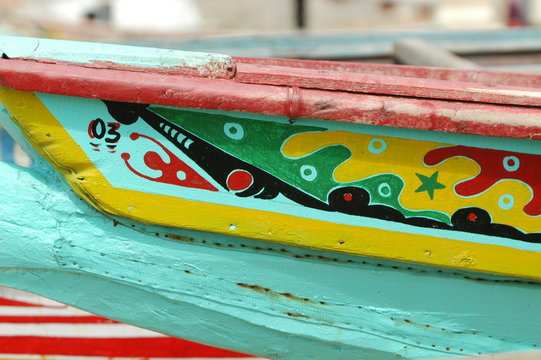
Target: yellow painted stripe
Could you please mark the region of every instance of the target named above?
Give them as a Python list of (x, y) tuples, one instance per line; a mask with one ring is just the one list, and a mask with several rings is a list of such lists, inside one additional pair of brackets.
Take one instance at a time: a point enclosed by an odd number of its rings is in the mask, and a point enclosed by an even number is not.
[(300, 218), (295, 216), (194, 201), (168, 196), (151, 194), (112, 187), (79, 147), (34, 94), (0, 88), (0, 100), (12, 115), (23, 132), (40, 153), (56, 167), (75, 191), (97, 208), (107, 213), (143, 222), (219, 233), (318, 249), (403, 261), (533, 279), (541, 279), (541, 253), (510, 248), (441, 238), (433, 236), (411, 234), (372, 228), (339, 224), (311, 219)]

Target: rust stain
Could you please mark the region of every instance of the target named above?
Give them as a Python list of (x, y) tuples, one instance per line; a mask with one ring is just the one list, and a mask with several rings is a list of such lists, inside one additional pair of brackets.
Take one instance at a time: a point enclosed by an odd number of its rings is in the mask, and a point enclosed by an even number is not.
[[(432, 270), (403, 265), (401, 266), (374, 262), (362, 260), (342, 259), (320, 255), (310, 254), (296, 254), (287, 249), (278, 247), (275, 248), (271, 247), (255, 246), (242, 243), (239, 244), (212, 242), (204, 240), (195, 240), (194, 238), (173, 234), (164, 234), (163, 237), (174, 240), (192, 243), (198, 243), (220, 247), (234, 248), (238, 247), (248, 249), (259, 251), (265, 251), (286, 254), (298, 259), (316, 259), (322, 261), (326, 261), (339, 263), (360, 264), (367, 265), (396, 270), (404, 270), (421, 273), (437, 273), (460, 277), (466, 280), (482, 282), (495, 283), (528, 284), (527, 285), (541, 286), (541, 282), (536, 281), (510, 278), (485, 278), (481, 277), (477, 274), (473, 274), (445, 271), (441, 269), (434, 269)], [(127, 227), (129, 226), (113, 218), (113, 226), (123, 225)], [(157, 233), (150, 233), (142, 229), (135, 230), (151, 235), (161, 236)], [(464, 256), (459, 256), (458, 261), (464, 261)], [(135, 228), (135, 224), (130, 224), (129, 227)], [(320, 301), (320, 304), (326, 305), (324, 302)], [(468, 261), (468, 257), (465, 255), (466, 261)]]
[(327, 101), (320, 101), (315, 103), (315, 107), (319, 110), (325, 110), (329, 109), (333, 107), (333, 105), (331, 102)]
[[(434, 326), (435, 325), (417, 323), (409, 319), (400, 319), (404, 322), (410, 324), (414, 326), (424, 327), (426, 329), (432, 329), (437, 331), (446, 332), (450, 332), (459, 334), (467, 333), (473, 335), (479, 335), (479, 332), (474, 330), (460, 330), (462, 331), (456, 330), (443, 328)], [(509, 341), (509, 339), (501, 337), (496, 337), (492, 335), (484, 334), (489, 338), (494, 338), (498, 339), (502, 341)], [(393, 318), (389, 318), (394, 321), (400, 321), (399, 319)], [(537, 344), (531, 344), (534, 348), (538, 346)], [(450, 348), (445, 348), (445, 350), (449, 351), (453, 350)], [(460, 351), (464, 351), (464, 349), (460, 349)], [(433, 347), (437, 347), (434, 344)]]
[(296, 313), (286, 312), (284, 312), (282, 313), (290, 317), (299, 318), (304, 318), (309, 319), (310, 317), (308, 316)]
[(269, 293), (273, 291), (271, 289), (262, 287), (258, 285), (252, 285), (244, 283), (237, 283), (238, 286), (256, 291), (262, 293)]
[(314, 304), (327, 305), (324, 301), (314, 301), (308, 298), (299, 297), (295, 295), (288, 292), (284, 292), (282, 293), (274, 291), (268, 288), (257, 285), (242, 283), (237, 283), (237, 287), (238, 286), (249, 289), (260, 293), (278, 297), (285, 297), (296, 301), (310, 303)]
[(194, 242), (194, 239), (190, 237), (174, 234), (165, 234), (164, 237), (169, 239), (181, 241), (186, 242)]

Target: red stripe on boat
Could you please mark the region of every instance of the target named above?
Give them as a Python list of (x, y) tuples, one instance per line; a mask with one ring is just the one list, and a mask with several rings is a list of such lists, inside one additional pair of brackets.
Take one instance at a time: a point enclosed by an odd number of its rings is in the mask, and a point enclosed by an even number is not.
[[(337, 121), (345, 121), (375, 125), (491, 136), (536, 139), (541, 138), (541, 126), (534, 120), (541, 119), (541, 109), (536, 107), (516, 106), (496, 106), (488, 103), (513, 103), (538, 106), (541, 92), (535, 88), (476, 86), (472, 89), (473, 83), (448, 82), (440, 80), (401, 78), (401, 90), (394, 91), (396, 77), (356, 74), (335, 73), (328, 79), (302, 69), (273, 69), (246, 64), (238, 64), (237, 76), (232, 80), (176, 76), (153, 73), (89, 68), (63, 64), (48, 64), (16, 60), (0, 60), (0, 86), (26, 91), (33, 91), (63, 95), (162, 105), (231, 111), (242, 111), (272, 115), (301, 117)], [(298, 113), (290, 114), (290, 92), (298, 98)], [(344, 89), (340, 91), (323, 91), (314, 87), (322, 82), (332, 90)], [(466, 100), (464, 102), (433, 100), (437, 89), (444, 100)], [(374, 95), (378, 89), (391, 95), (402, 95), (405, 97)], [(412, 82), (417, 83), (417, 87), (424, 95), (412, 89)], [(303, 88), (293, 92), (288, 90), (292, 85)], [(462, 93), (461, 89), (470, 89), (468, 94)], [(422, 102), (416, 96), (427, 96)], [(369, 77), (371, 82), (363, 85)], [(484, 118), (491, 121), (479, 121)]]
[(0, 306), (6, 306), (31, 307), (49, 307), (44, 305), (39, 304), (35, 304), (21, 301), (13, 300), (5, 298), (0, 298)]
[(203, 358), (211, 357), (218, 358), (246, 358), (252, 356), (220, 349), (170, 337), (150, 338), (111, 338), (107, 339), (99, 338), (55, 338), (28, 336), (18, 336), (14, 337), (0, 337), (0, 353), (15, 354), (33, 354), (87, 356), (128, 357), (146, 358), (150, 357)]
[(59, 323), (82, 324), (119, 324), (119, 322), (105, 318), (97, 316), (86, 316), (81, 316), (0, 316), (0, 323), (23, 323), (27, 324), (50, 323)]

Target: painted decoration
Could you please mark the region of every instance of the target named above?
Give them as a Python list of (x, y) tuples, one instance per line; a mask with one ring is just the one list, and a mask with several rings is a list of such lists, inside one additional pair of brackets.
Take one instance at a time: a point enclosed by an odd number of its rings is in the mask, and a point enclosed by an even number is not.
[[(337, 247), (358, 243), (373, 247), (387, 245), (388, 256), (412, 256), (422, 245), (422, 256), (444, 258), (438, 245), (464, 266), (452, 269), (360, 256), (239, 237), (246, 225), (239, 214), (249, 217), (255, 209), (239, 210), (229, 207), (228, 229), (234, 236), (146, 224), (123, 218), (106, 216), (93, 209), (69, 189), (56, 170), (35, 156), (36, 167), (24, 169), (0, 162), (2, 177), (0, 211), (4, 214), (1, 241), (4, 250), (0, 252), (0, 283), (28, 290), (119, 321), (126, 321), (172, 335), (270, 358), (294, 360), (301, 358), (349, 360), (362, 354), (367, 360), (376, 360), (399, 357), (415, 359), (532, 350), (541, 347), (538, 316), (541, 312), (539, 280), (523, 278), (538, 276), (539, 260), (536, 244), (512, 239), (492, 237), (490, 245), (418, 235), (409, 237), (389, 230), (397, 239), (393, 242), (381, 232), (372, 231), (377, 237), (358, 237), (356, 242), (335, 227), (324, 228), (299, 216), (292, 223), (280, 223), (288, 230), (312, 223)], [(109, 185), (89, 188), (99, 200), (119, 194), (129, 198), (128, 206), (141, 206), (133, 200), (142, 195), (158, 212), (177, 198), (132, 190), (121, 192)], [(189, 208), (175, 207), (172, 213), (179, 222), (201, 215), (209, 224), (222, 221), (213, 210), (214, 204), (187, 201)], [(70, 184), (103, 181), (86, 161), (86, 171), (74, 166), (68, 174), (61, 171)], [(29, 139), (60, 138), (60, 127), (34, 129)], [(66, 151), (67, 146), (37, 148), (61, 159), (56, 152), (69, 156), (82, 148), (74, 147)], [(108, 158), (127, 152), (142, 159), (149, 148), (138, 153), (132, 148), (120, 148), (117, 153), (88, 151)], [(521, 278), (466, 271), (473, 268), (491, 269), (485, 264), (494, 264), (494, 272), (520, 273)], [(259, 223), (278, 224), (279, 217), (270, 211), (257, 211)], [(311, 247), (326, 245), (306, 227)], [(79, 128), (85, 141), (89, 140), (86, 122)], [(28, 145), (17, 132), (10, 130), (24, 148)], [(216, 195), (222, 192), (188, 188), (192, 191)], [(180, 153), (174, 153), (194, 169), (199, 169)], [(32, 124), (29, 117), (12, 117), (27, 121), (22, 129)], [(439, 232), (458, 234), (463, 232), (434, 228)], [(441, 169), (434, 181), (444, 184)], [(120, 147), (125, 139), (122, 125), (118, 130), (121, 134)], [(255, 199), (271, 206), (275, 200)], [(129, 171), (120, 160), (117, 169)], [(158, 186), (184, 187), (156, 182)], [(347, 215), (356, 220), (363, 220), (363, 216)], [(434, 200), (443, 189), (435, 189)], [(240, 188), (245, 176), (239, 173)], [(330, 215), (343, 215), (337, 212), (324, 211)], [(152, 134), (139, 128), (136, 133)], [(477, 235), (464, 232), (475, 240)], [(426, 228), (407, 225), (416, 230)], [(367, 218), (375, 223), (383, 220)], [(274, 236), (281, 231), (271, 229)]]
[(86, 359), (90, 357), (107, 359), (120, 357), (124, 358), (177, 359), (229, 359), (254, 358), (250, 356), (199, 344), (167, 336), (91, 314), (37, 295), (5, 287), (0, 287), (0, 358), (5, 360), (18, 359), (36, 359), (61, 357), (63, 359)]
[[(426, 247), (426, 239), (434, 239), (443, 250), (453, 240), (472, 244), (505, 246), (519, 250), (538, 251), (541, 240), (540, 204), (541, 176), (535, 163), (541, 160), (541, 155), (531, 141), (512, 139), (503, 141), (493, 138), (379, 127), (306, 119), (292, 123), (285, 117), (128, 103), (20, 92), (4, 89), (1, 98), (4, 105), (47, 158), (53, 159), (78, 193), (103, 211), (145, 222), (196, 229), (360, 254), (397, 258)], [(446, 260), (409, 255), (405, 258), (445, 266), (469, 267), (448, 254)], [(493, 264), (491, 251), (504, 251), (492, 247), (482, 270), (517, 275)], [(394, 246), (399, 238), (402, 242), (402, 253)], [(532, 277), (531, 269), (519, 274)], [(366, 242), (377, 243), (376, 250)]]
[[(110, 115), (116, 122), (105, 122), (99, 118), (89, 121), (89, 142), (92, 151), (100, 151), (94, 139), (104, 139), (103, 146), (108, 150), (122, 138), (118, 130), (123, 125), (126, 130), (121, 158), (132, 174), (149, 181), (233, 194), (237, 197), (281, 201), (288, 200), (296, 205), (320, 210), (381, 219), (418, 226), (487, 234), (533, 242), (541, 242), (541, 223), (537, 218), (541, 213), (541, 175), (534, 164), (541, 160), (541, 155), (447, 144), (431, 141), (423, 141), (334, 130), (320, 126), (310, 126), (182, 109), (109, 102), (104, 102)], [(140, 172), (129, 160), (138, 153), (143, 155), (139, 162)], [(148, 126), (147, 135), (137, 133), (138, 121)], [(180, 156), (195, 163), (197, 171), (181, 160)], [(143, 174), (147, 173), (160, 172), (158, 177)], [(112, 161), (118, 161), (118, 155), (111, 155)], [(180, 152), (179, 158), (169, 148)], [(164, 141), (155, 140), (159, 135)]]

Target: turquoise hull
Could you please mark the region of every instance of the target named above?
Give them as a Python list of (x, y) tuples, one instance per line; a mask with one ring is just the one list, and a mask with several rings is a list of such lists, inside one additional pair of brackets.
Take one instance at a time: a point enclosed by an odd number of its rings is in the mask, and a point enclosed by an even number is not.
[(310, 250), (206, 233), (141, 225), (105, 217), (79, 199), (52, 170), (44, 173), (43, 164), (29, 170), (0, 163), (2, 175), (0, 210), (2, 214), (0, 265), (0, 283), (33, 292), (114, 319), (195, 341), (276, 359), (386, 359), (398, 356), (413, 359), (535, 349), (541, 341), (538, 318), (541, 313), (541, 293), (537, 282), (487, 276)]

